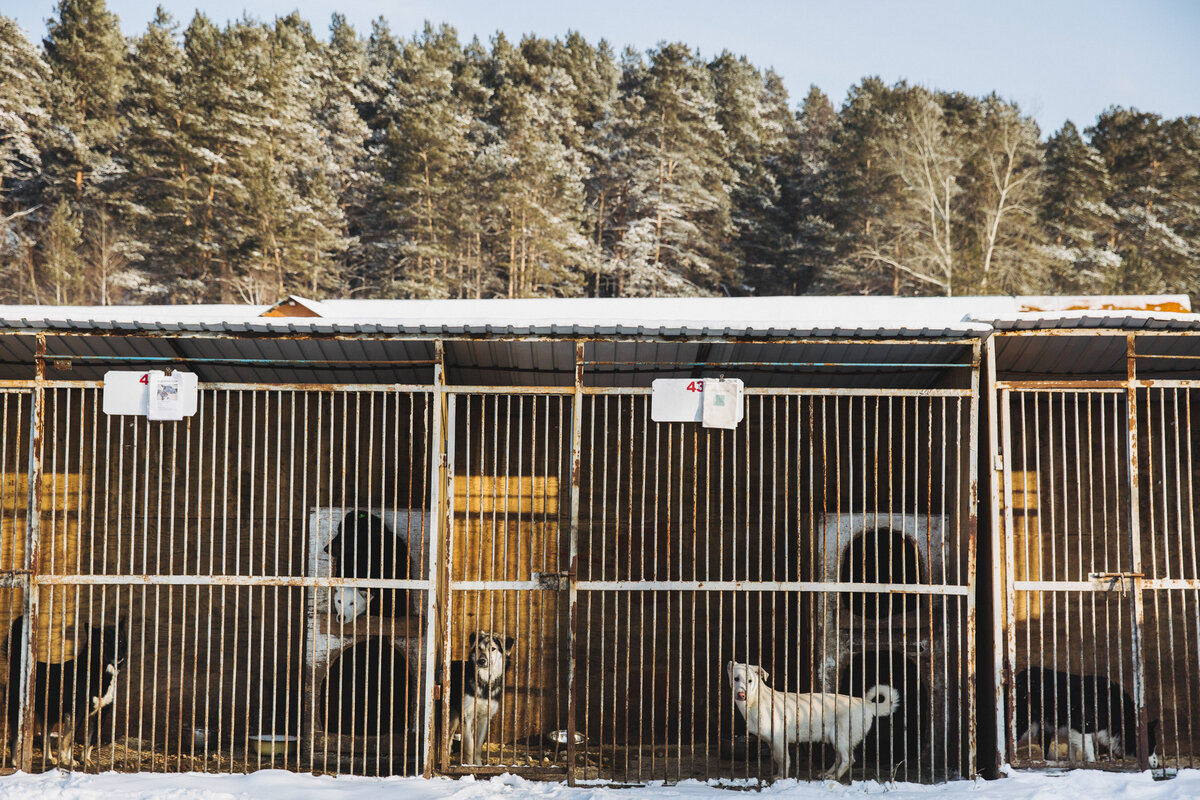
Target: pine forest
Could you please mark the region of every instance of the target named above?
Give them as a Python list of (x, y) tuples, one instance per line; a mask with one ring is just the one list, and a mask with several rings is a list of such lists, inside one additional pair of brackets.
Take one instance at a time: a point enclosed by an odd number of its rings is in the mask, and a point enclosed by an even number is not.
[(453, 28), (431, 24), (413, 35), (396, 35), (382, 18), (360, 32), (336, 14), (325, 32), (298, 16), (218, 24), (201, 13), (179, 22), (161, 10), (140, 35), (128, 39), (102, 0), (60, 0), (40, 44), (0, 15), (0, 303), (271, 303), (284, 296), (432, 298), (830, 294), (917, 295), (1200, 292), (1200, 116), (1171, 119), (1129, 108), (1097, 109), (1096, 119), (1045, 132), (1017, 105), (995, 94), (982, 97), (865, 76), (841, 99), (813, 87), (792, 99), (778, 75), (732, 53), (702, 55), (685, 43), (663, 43), (645, 53), (569, 35), (462, 41)]

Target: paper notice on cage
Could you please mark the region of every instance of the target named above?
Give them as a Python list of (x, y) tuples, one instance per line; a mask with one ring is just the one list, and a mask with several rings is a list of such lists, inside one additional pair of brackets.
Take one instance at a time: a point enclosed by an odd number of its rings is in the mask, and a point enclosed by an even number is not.
[(147, 415), (148, 419), (165, 421), (174, 420), (181, 420), (183, 416), (182, 389), (182, 377), (179, 373), (166, 374), (160, 371), (149, 371), (149, 398)]
[(744, 416), (743, 383), (740, 379), (709, 379), (704, 380), (703, 395), (702, 424), (704, 428), (735, 429)]

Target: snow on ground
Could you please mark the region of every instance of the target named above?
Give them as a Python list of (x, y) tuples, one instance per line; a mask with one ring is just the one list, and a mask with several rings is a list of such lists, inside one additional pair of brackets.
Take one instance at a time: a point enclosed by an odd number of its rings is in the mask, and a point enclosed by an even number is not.
[[(588, 786), (569, 788), (565, 784), (531, 781), (508, 775), (485, 779), (450, 779), (321, 777), (271, 770), (244, 775), (89, 774), (53, 772), (37, 775), (17, 774), (0, 778), (0, 800), (146, 800), (162, 798), (173, 800), (430, 800), (643, 800), (739, 800), (747, 795), (694, 781), (669, 786), (653, 785), (631, 789)], [(1150, 773), (1121, 774), (1082, 770), (1057, 775), (1013, 771), (998, 781), (959, 781), (935, 786), (858, 782), (848, 785), (826, 782), (800, 783), (791, 779), (762, 788), (761, 795), (772, 800), (856, 800), (865, 796), (878, 796), (877, 800), (1057, 800), (1061, 798), (1085, 798), (1089, 800), (1192, 800), (1200, 797), (1200, 770), (1182, 770), (1171, 780), (1155, 781)]]

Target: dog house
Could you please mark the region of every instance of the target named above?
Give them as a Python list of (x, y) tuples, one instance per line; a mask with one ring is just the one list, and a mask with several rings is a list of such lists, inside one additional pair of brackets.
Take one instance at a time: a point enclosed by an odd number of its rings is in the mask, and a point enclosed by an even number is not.
[[(1172, 770), (1196, 765), (1200, 758), (1200, 674), (1194, 655), (1200, 638), (1196, 562), (1197, 458), (1200, 445), (1192, 420), (1200, 360), (1200, 324), (1195, 316), (1153, 312), (1077, 312), (1009, 315), (989, 320), (998, 330), (989, 342), (989, 415), (994, 539), (989, 543), (1000, 580), (994, 585), (996, 679), (999, 758), (1017, 764)], [(1117, 742), (1096, 744), (1091, 753), (1064, 730), (1081, 725)], [(1074, 720), (1042, 736), (1023, 735), (1042, 719)], [(1018, 685), (1044, 685), (1055, 691), (1020, 691)]]
[[(348, 762), (353, 772), (400, 774), (413, 771), (420, 739), (425, 639), (424, 633), (425, 592), (388, 588), (388, 580), (420, 580), (427, 572), (430, 526), (422, 510), (370, 507), (366, 508), (315, 508), (308, 519), (308, 575), (314, 578), (343, 578), (345, 585), (307, 587), (307, 622), (303, 695), (309, 705), (300, 718), (308, 723), (302, 752), (326, 769), (331, 761)], [(356, 545), (331, 546), (336, 539), (361, 535)], [(336, 556), (357, 555), (356, 564), (335, 564)], [(354, 596), (359, 603), (341, 602), (346, 592)]]

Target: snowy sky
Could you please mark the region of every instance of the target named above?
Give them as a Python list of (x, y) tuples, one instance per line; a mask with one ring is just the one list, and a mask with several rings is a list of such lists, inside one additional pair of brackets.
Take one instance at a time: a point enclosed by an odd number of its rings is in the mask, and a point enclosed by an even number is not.
[[(1188, 0), (1009, 0), (1002, 3), (953, 0), (750, 0), (732, 3), (727, 0), (608, 0), (590, 3), (532, 0), (212, 0), (108, 0), (130, 35), (143, 30), (159, 2), (185, 24), (197, 7), (221, 22), (247, 14), (265, 20), (297, 9), (318, 31), (325, 31), (331, 12), (340, 9), (361, 33), (369, 31), (370, 20), (382, 14), (397, 34), (411, 34), (427, 19), (454, 25), (464, 40), (476, 35), (485, 40), (500, 29), (514, 39), (527, 32), (554, 38), (576, 29), (593, 42), (604, 37), (615, 45), (646, 49), (663, 40), (688, 42), (708, 57), (724, 49), (747, 55), (756, 65), (777, 69), (797, 102), (814, 83), (839, 103), (850, 86), (865, 75), (877, 74), (890, 83), (901, 78), (935, 88), (961, 90), (975, 95), (996, 91), (1036, 116), (1045, 134), (1069, 118), (1084, 128), (1108, 105), (1130, 106), (1172, 117), (1200, 113), (1200, 3)], [(44, 19), (52, 14), (56, 0), (0, 0), (0, 12), (14, 17), (34, 38), (44, 35)]]

